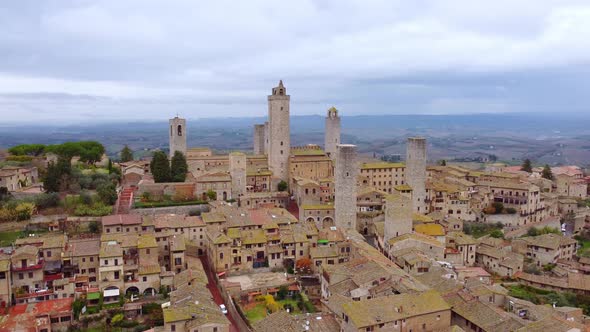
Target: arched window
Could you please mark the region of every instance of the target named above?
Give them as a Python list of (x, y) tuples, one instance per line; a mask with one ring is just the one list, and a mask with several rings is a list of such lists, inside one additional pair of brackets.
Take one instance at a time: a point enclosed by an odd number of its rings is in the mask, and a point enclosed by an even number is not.
[(224, 256), (223, 253), (220, 253), (220, 259), (223, 259)]
[(182, 136), (182, 126), (180, 125), (178, 125), (177, 130), (177, 134), (178, 136)]

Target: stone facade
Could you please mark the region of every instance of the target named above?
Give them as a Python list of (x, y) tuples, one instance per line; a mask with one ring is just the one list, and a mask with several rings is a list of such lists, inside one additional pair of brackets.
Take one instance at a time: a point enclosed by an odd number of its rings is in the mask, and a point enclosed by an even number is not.
[(384, 237), (384, 243), (388, 243), (391, 238), (397, 237), (406, 234), (412, 233), (412, 200), (400, 194), (396, 193), (386, 197), (385, 212)]
[(338, 145), (337, 150), (338, 148), (335, 175), (335, 225), (342, 228), (356, 230), (356, 207), (357, 195), (356, 180), (358, 171), (357, 158), (357, 149), (356, 145)]
[(275, 177), (288, 183), (289, 181), (289, 176), (288, 172), (289, 168), (290, 144), (290, 113), (289, 109), (290, 101), (290, 96), (286, 94), (286, 89), (281, 80), (278, 86), (272, 89), (272, 95), (268, 96), (269, 139), (268, 156), (268, 161), (269, 167)]
[(237, 199), (246, 193), (247, 178), (246, 167), (247, 162), (245, 154), (240, 152), (234, 152), (229, 155), (230, 165), (231, 186), (232, 198)]
[(341, 144), (341, 121), (339, 116), (338, 111), (335, 107), (331, 107), (328, 111), (325, 124), (325, 138), (324, 149), (327, 155), (333, 159), (336, 158), (335, 154), (337, 150), (337, 145)]
[(263, 124), (257, 124), (255, 125), (254, 126), (254, 135), (253, 140), (254, 150), (254, 154), (259, 155), (264, 154), (265, 152), (265, 125)]
[(170, 127), (169, 138), (169, 143), (170, 157), (172, 157), (175, 151), (179, 151), (186, 155), (187, 149), (187, 141), (186, 120), (177, 116), (177, 117), (169, 120)]
[(406, 169), (406, 182), (412, 189), (412, 199), (414, 212), (421, 213), (427, 212), (425, 203), (426, 195), (426, 187), (425, 183), (426, 179), (426, 138), (413, 137), (408, 139), (407, 144)]

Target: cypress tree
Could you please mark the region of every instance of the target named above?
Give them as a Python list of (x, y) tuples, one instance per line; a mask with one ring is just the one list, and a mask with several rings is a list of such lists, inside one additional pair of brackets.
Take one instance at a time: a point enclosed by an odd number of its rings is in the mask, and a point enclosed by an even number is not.
[(186, 174), (188, 171), (188, 165), (185, 157), (183, 153), (179, 151), (175, 151), (175, 152), (171, 160), (171, 177), (173, 182), (184, 182), (186, 178)]
[(553, 180), (553, 175), (550, 166), (546, 164), (543, 169), (542, 172), (542, 177), (546, 179)]
[(120, 154), (121, 162), (126, 162), (134, 160), (133, 153), (133, 151), (127, 146), (129, 145), (125, 145), (123, 149), (121, 150)]
[(522, 165), (521, 170), (530, 173), (532, 173), (532, 165), (530, 160), (529, 159), (525, 159)]
[(153, 155), (152, 160), (150, 164), (150, 169), (154, 179), (155, 183), (164, 182), (170, 182), (170, 164), (168, 159), (165, 153), (161, 151), (156, 151)]

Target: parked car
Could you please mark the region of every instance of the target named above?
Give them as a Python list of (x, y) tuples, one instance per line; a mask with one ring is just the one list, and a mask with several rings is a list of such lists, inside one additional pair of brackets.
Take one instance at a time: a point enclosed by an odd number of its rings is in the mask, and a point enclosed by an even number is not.
[(227, 314), (228, 312), (226, 306), (224, 304), (220, 304), (219, 306), (221, 310), (221, 311), (223, 314)]

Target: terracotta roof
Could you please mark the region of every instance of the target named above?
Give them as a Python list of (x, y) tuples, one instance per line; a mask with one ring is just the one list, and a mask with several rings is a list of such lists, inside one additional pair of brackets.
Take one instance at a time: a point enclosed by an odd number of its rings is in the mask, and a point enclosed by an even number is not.
[(102, 217), (102, 226), (121, 225), (138, 225), (142, 223), (142, 219), (141, 215), (135, 214), (120, 214), (116, 215), (111, 215)]
[(100, 238), (94, 238), (90, 239), (72, 240), (68, 241), (68, 251), (71, 255), (75, 257), (80, 256), (86, 256), (99, 255), (100, 249)]
[(436, 312), (450, 310), (449, 304), (435, 291), (428, 291), (418, 294), (402, 294), (378, 297), (367, 300), (355, 301), (343, 304), (343, 311), (348, 316), (355, 328), (359, 329), (365, 327), (386, 323)]
[(257, 322), (253, 326), (253, 331), (256, 332), (300, 332), (301, 329), (294, 317), (290, 314), (285, 311), (281, 310), (281, 311), (276, 312), (269, 315), (262, 320)]

